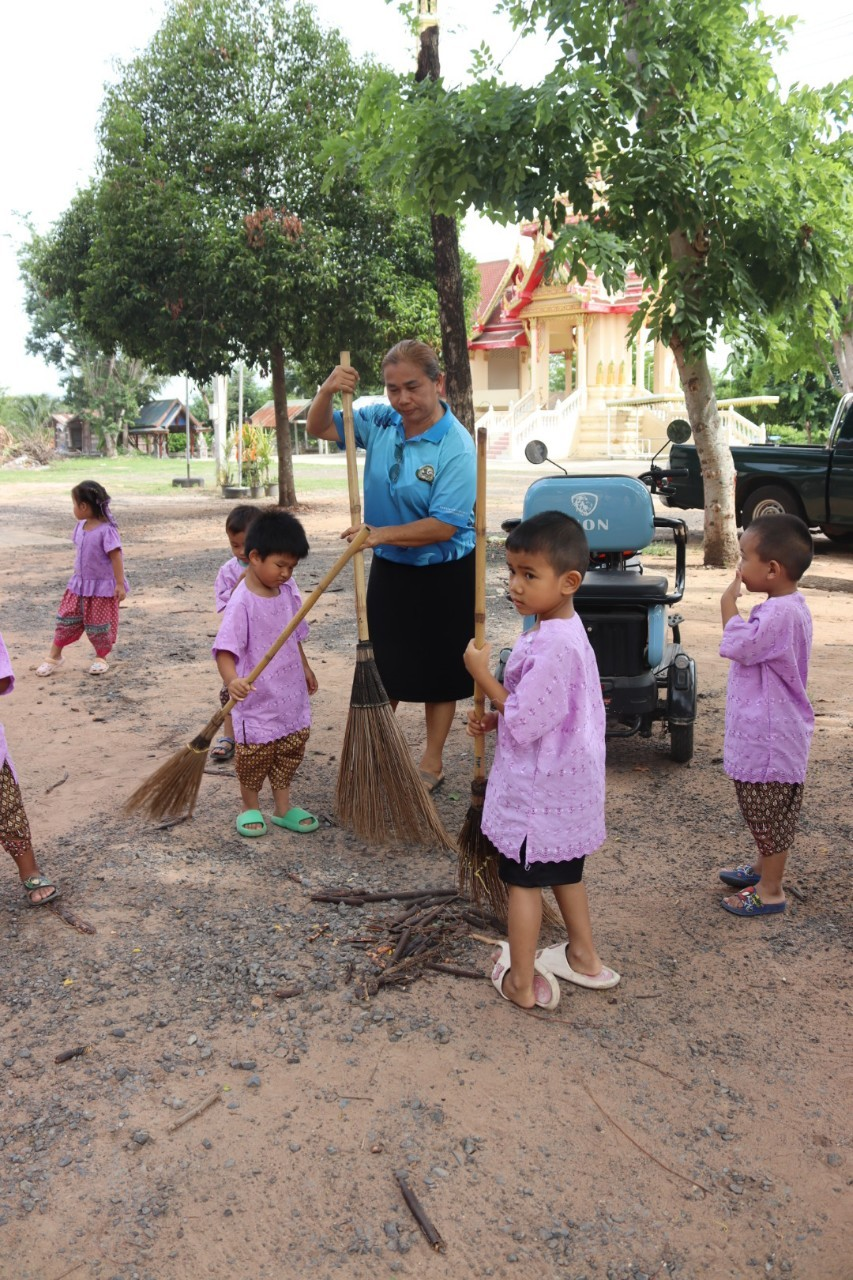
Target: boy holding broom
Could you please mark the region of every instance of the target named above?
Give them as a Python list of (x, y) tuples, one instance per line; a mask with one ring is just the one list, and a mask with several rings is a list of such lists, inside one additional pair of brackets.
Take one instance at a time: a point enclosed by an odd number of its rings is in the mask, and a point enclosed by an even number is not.
[(303, 621), (252, 685), (245, 679), (299, 609), (303, 600), (291, 574), (310, 549), (301, 522), (284, 512), (272, 511), (259, 515), (246, 532), (244, 555), (248, 563), (244, 579), (237, 585), (225, 609), (212, 652), (229, 695), (237, 701), (233, 713), (237, 773), (244, 809), (235, 820), (238, 832), (245, 837), (260, 837), (268, 830), (259, 806), (259, 794), (267, 777), (270, 781), (275, 803), (272, 823), (298, 833), (314, 832), (319, 825), (315, 816), (290, 804), (290, 786), (304, 754), (311, 722), (309, 697), (319, 686), (301, 647), (309, 629)]

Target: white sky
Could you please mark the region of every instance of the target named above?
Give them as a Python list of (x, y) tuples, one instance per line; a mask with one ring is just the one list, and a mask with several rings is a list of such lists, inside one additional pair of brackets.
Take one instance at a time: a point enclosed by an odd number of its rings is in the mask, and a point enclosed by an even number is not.
[[(47, 230), (93, 173), (96, 156), (96, 128), (104, 83), (114, 78), (114, 62), (128, 59), (145, 46), (157, 28), (165, 8), (164, 0), (125, 4), (110, 0), (42, 0), (35, 12), (26, 5), (11, 5), (4, 16), (4, 65), (0, 83), (0, 118), (4, 123), (0, 162), (0, 387), (13, 394), (60, 392), (56, 372), (24, 351), (27, 326), (15, 252), (26, 234), (21, 218), (29, 217), (39, 232)], [(801, 12), (801, 21), (781, 69), (783, 80), (823, 84), (853, 74), (853, 10), (846, 0), (767, 0), (764, 7), (774, 13)], [(465, 81), (470, 52), (484, 39), (501, 60), (508, 79), (535, 81), (540, 50), (519, 45), (506, 19), (493, 14), (494, 0), (440, 0), (442, 73), (451, 83)], [(314, 0), (321, 22), (341, 28), (357, 56), (369, 54), (404, 72), (414, 65), (415, 50), (395, 6), (376, 0)], [(464, 246), (481, 260), (509, 255), (516, 239), (512, 229), (497, 228), (471, 217), (466, 226)]]

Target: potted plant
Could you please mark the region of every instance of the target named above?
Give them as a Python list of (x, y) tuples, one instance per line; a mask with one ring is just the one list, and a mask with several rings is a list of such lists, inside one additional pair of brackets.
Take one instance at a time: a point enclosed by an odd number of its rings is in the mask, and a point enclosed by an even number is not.
[(274, 432), (259, 429), (257, 433), (257, 440), (256, 451), (264, 490), (267, 497), (273, 497), (277, 488), (277, 481), (270, 478), (270, 472), (274, 449)]
[(218, 480), (222, 497), (232, 499), (246, 498), (249, 494), (248, 487), (236, 484), (235, 470), (236, 432), (232, 430), (227, 434), (224, 450), (224, 458), (218, 469)]

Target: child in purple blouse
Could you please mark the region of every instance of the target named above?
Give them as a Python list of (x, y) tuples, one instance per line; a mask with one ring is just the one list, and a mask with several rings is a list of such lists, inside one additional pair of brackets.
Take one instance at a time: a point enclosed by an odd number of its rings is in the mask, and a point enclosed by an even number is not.
[(225, 609), (213, 652), (222, 680), (237, 703), (233, 711), (236, 746), (236, 768), (244, 809), (236, 819), (237, 832), (246, 837), (261, 837), (268, 828), (259, 807), (259, 794), (267, 777), (271, 783), (275, 805), (272, 823), (298, 833), (316, 831), (319, 821), (304, 809), (290, 806), (290, 786), (304, 754), (311, 723), (309, 697), (319, 686), (301, 648), (309, 629), (303, 621), (252, 685), (245, 678), (262, 658), (299, 609), (303, 601), (291, 575), (298, 562), (308, 554), (307, 536), (298, 520), (284, 512), (269, 511), (259, 515), (245, 534), (245, 555), (248, 562), (245, 578), (235, 589)]
[[(752, 522), (740, 537), (741, 558), (733, 580), (721, 597), (723, 632), (720, 656), (730, 659), (724, 747), (724, 770), (734, 780), (739, 806), (757, 846), (758, 861), (719, 872), (721, 881), (741, 891), (722, 900), (723, 909), (742, 917), (778, 914), (786, 910), (782, 881), (788, 852), (793, 842), (802, 801), (814, 716), (806, 691), (813, 619), (797, 585), (812, 561), (813, 545), (807, 526), (794, 515), (764, 516)], [(746, 621), (740, 615), (737, 604), (743, 586), (749, 591), (767, 593), (768, 600), (754, 607)]]
[(106, 658), (116, 644), (119, 616), (119, 605), (129, 590), (124, 574), (121, 541), (109, 509), (110, 497), (102, 485), (94, 481), (84, 481), (71, 490), (73, 512), (77, 522), (72, 538), (77, 549), (74, 573), (67, 586), (57, 614), (55, 635), (47, 657), (36, 669), (37, 676), (51, 676), (64, 661), (62, 650), (86, 633), (96, 653), (96, 658), (88, 670), (90, 674), (102, 675), (109, 669)]
[[(248, 505), (239, 505), (231, 510), (226, 519), (225, 528), (232, 554), (231, 558), (220, 567), (215, 582), (214, 590), (217, 614), (223, 612), (235, 589), (245, 576), (248, 565), (245, 555), (245, 538), (247, 530), (258, 514), (258, 508)], [(229, 711), (223, 721), (223, 732), (210, 752), (210, 760), (219, 763), (229, 762), (235, 755), (235, 741), (232, 715)], [(225, 705), (229, 699), (228, 691), (224, 686), (220, 692), (221, 706)]]
[[(39, 870), (32, 845), (29, 825), (14, 767), (8, 751), (3, 725), (0, 723), (0, 841), (15, 863), (31, 907), (45, 905), (61, 895), (54, 883)], [(14, 677), (10, 660), (3, 639), (0, 635), (0, 695), (11, 693), (14, 687)]]
[[(499, 872), (509, 892), (508, 940), (495, 955), (492, 981), (501, 995), (522, 1007), (555, 1008), (559, 1001), (558, 976), (583, 987), (602, 989), (616, 986), (621, 976), (603, 965), (594, 945), (586, 891), (582, 881), (585, 858), (605, 841), (605, 715), (596, 660), (572, 601), (589, 564), (589, 549), (582, 527), (561, 512), (543, 512), (521, 523), (506, 539), (510, 597), (521, 616), (536, 616), (536, 625), (519, 639), (506, 666), (503, 686), (490, 674), (488, 645), (478, 650), (472, 640), (464, 654), (465, 666), (496, 708), (480, 721), (469, 711), (468, 733), (475, 736), (497, 729), (497, 744), (484, 802), (482, 829), (499, 851)], [(536, 951), (542, 916), (542, 887), (551, 887), (567, 928), (569, 941)]]

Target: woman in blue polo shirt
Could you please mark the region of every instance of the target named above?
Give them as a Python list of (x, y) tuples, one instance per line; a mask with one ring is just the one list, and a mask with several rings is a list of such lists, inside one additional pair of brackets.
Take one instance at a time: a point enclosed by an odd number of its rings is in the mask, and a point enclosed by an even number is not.
[[(367, 451), (364, 474), (364, 519), (371, 532), (365, 545), (374, 549), (367, 592), (368, 623), (378, 670), (391, 701), (425, 703), (426, 742), (419, 767), (427, 790), (434, 791), (444, 781), (443, 752), (458, 700), (472, 695), (472, 683), (461, 658), (473, 632), (475, 453), (472, 437), (443, 402), (444, 380), (433, 348), (414, 339), (398, 342), (383, 359), (382, 370), (389, 405), (373, 405), (354, 412), (356, 442)], [(320, 388), (307, 414), (307, 430), (315, 437), (343, 444), (343, 414), (332, 409), (335, 393), (355, 391), (359, 376), (355, 369), (337, 366)], [(350, 527), (341, 536), (351, 540), (358, 530)]]

